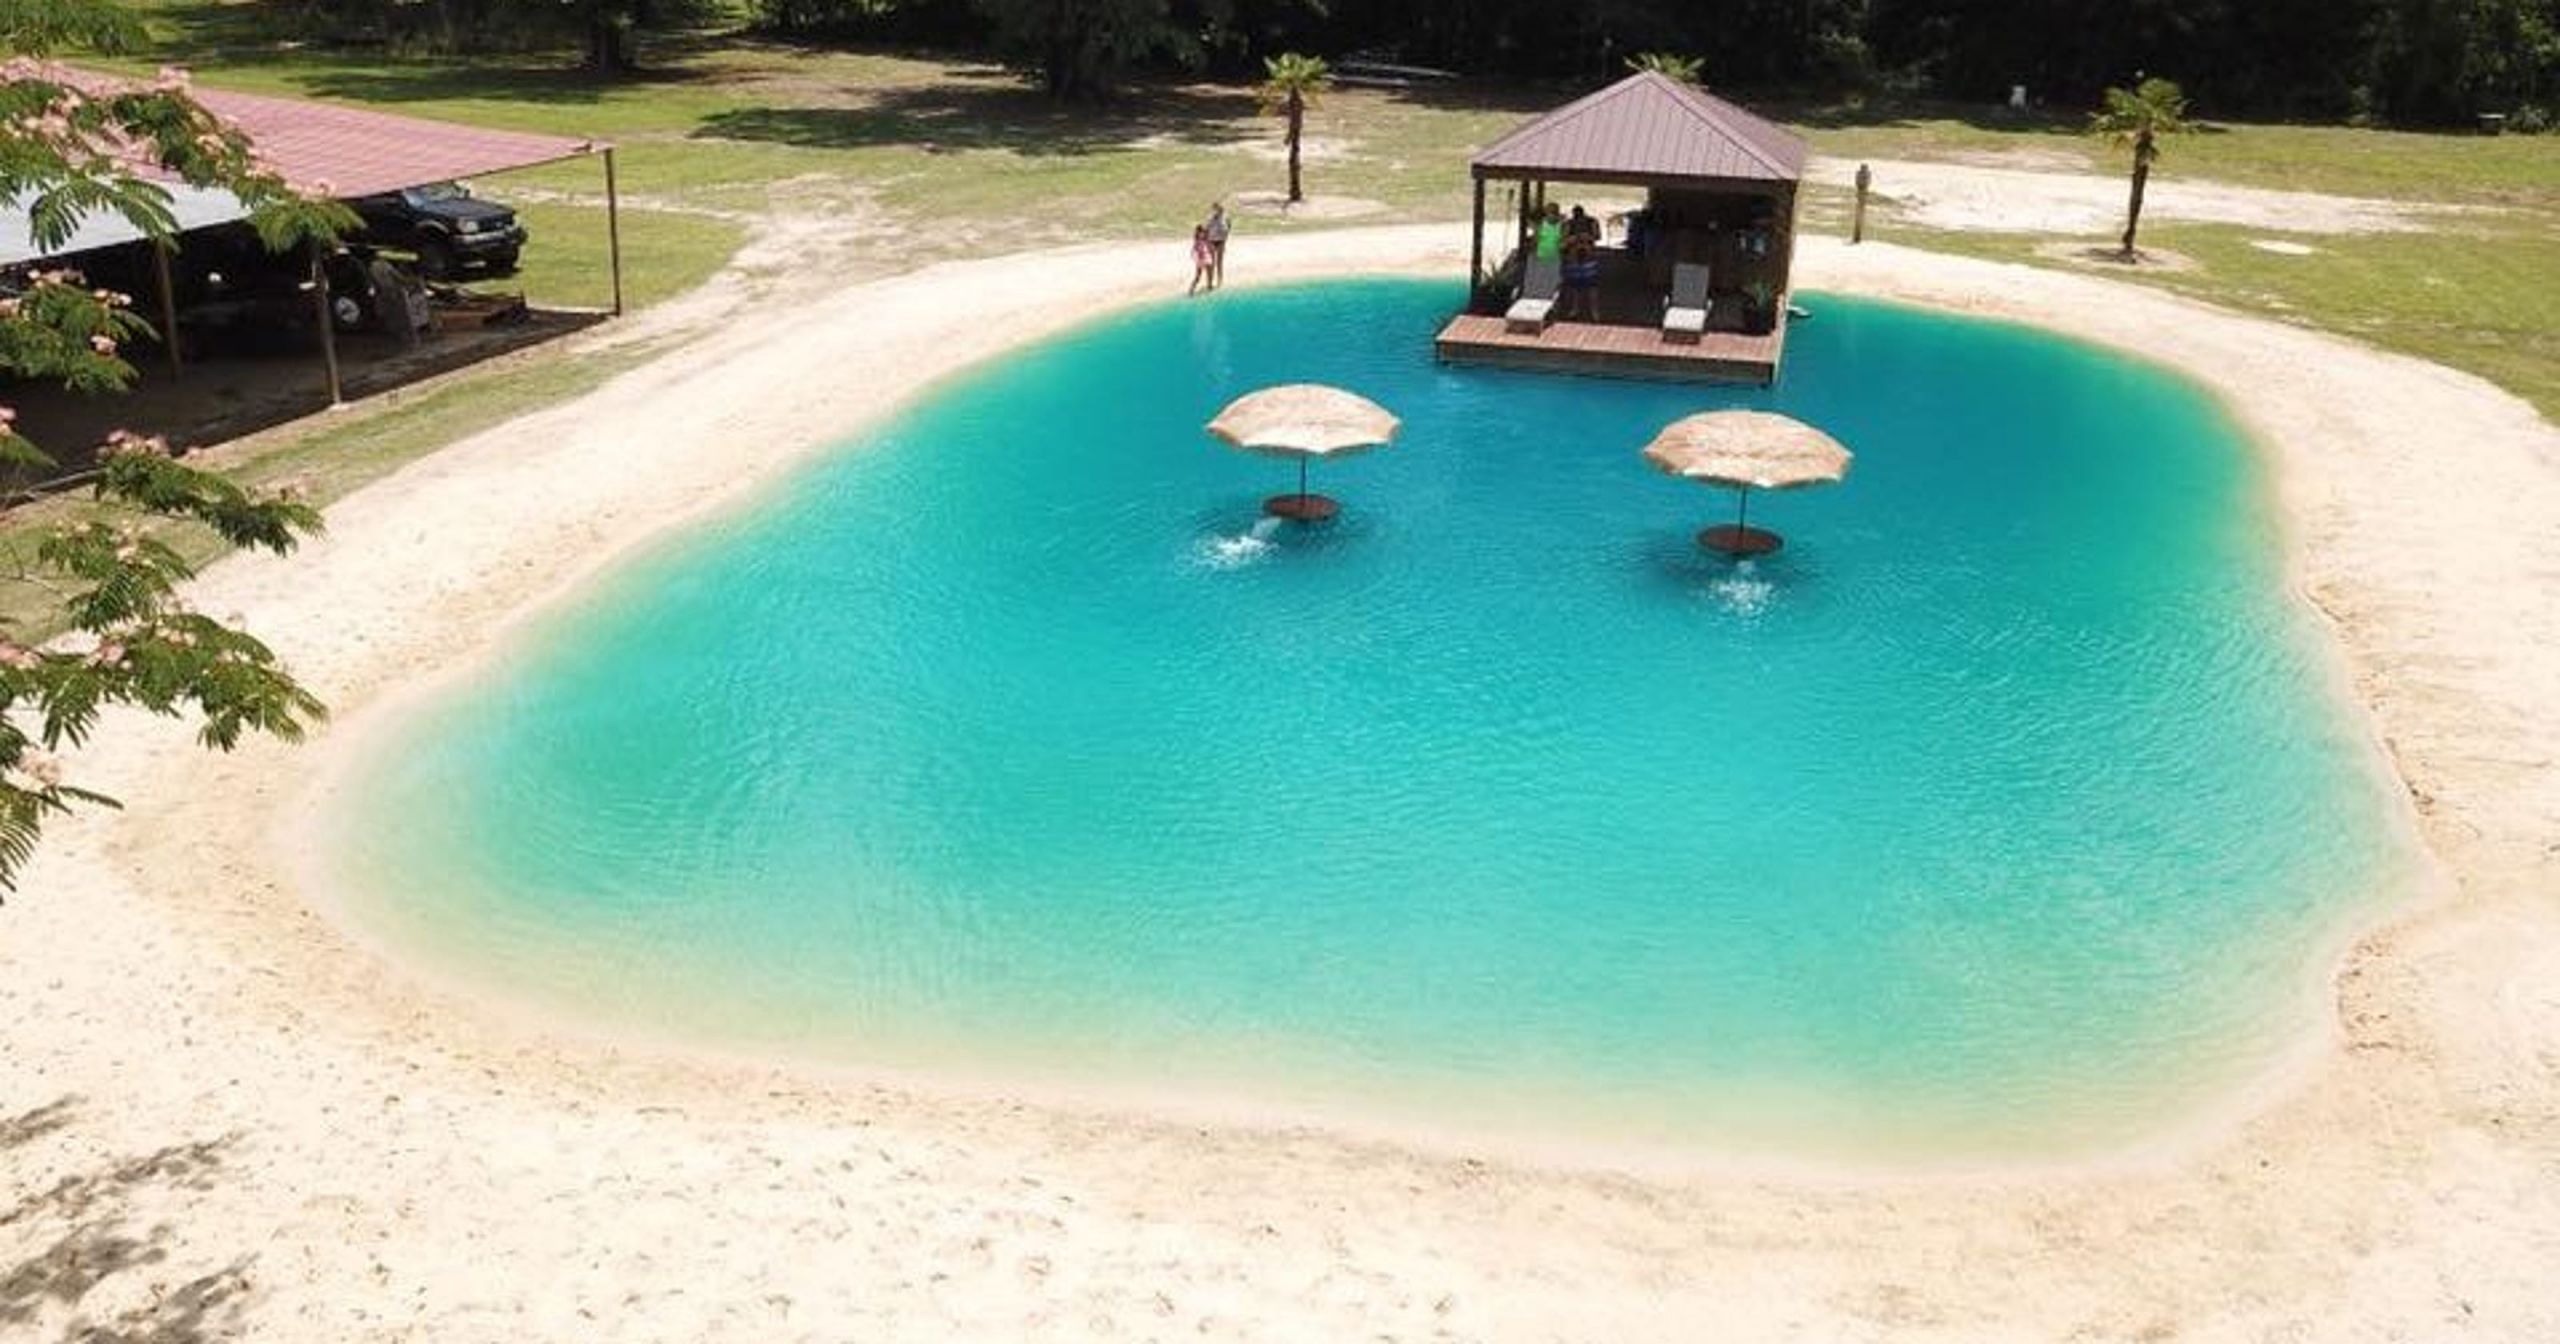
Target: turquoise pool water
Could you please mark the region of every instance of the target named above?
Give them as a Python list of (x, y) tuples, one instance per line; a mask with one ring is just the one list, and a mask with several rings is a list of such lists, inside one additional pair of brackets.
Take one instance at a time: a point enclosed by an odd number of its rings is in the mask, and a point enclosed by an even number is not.
[[(334, 861), (363, 918), (475, 975), (620, 1021), (864, 1063), (1238, 1098), (1292, 1112), (1359, 1111), (1478, 1128), (1791, 1149), (1960, 1155), (2076, 1150), (2136, 1137), (2262, 1064), (2318, 1010), (2312, 989), (2343, 920), (2401, 880), (2395, 814), (2294, 603), (2250, 451), (2206, 396), (2161, 371), (2022, 329), (1816, 296), (1777, 391), (1672, 387), (1437, 368), (1428, 349), (1451, 287), (1377, 281), (1223, 296), (1114, 319), (964, 379), (733, 517), (633, 564), (491, 671), (427, 709), (342, 794)], [(1844, 486), (1754, 501), (1791, 546), (1749, 569), (1704, 557), (1689, 540), (1731, 497), (1655, 474), (1636, 451), (1664, 421), (1714, 406), (1775, 406), (1835, 432), (1858, 456)], [(1351, 386), (1405, 416), (1400, 444), (1316, 471), (1346, 515), (1314, 533), (1256, 529), (1256, 504), (1290, 469), (1213, 446), (1199, 426), (1234, 394), (1295, 379)]]

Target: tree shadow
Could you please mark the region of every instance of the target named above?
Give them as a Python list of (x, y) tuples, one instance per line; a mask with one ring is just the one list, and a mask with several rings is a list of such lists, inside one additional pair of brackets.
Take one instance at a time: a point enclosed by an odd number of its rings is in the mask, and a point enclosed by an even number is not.
[(160, 45), (165, 51), (183, 53), (191, 60), (226, 59), (239, 53), (272, 51), (290, 35), (280, 30), (267, 6), (231, 4), (221, 0), (185, 0), (157, 5), (151, 17), (163, 31)]
[(2035, 107), (2018, 110), (1997, 104), (1861, 96), (1829, 99), (1772, 99), (1753, 104), (1755, 112), (1804, 128), (1824, 130), (1873, 129), (1909, 129), (1925, 124), (1951, 122), (1983, 132), (2024, 135), (2076, 134), (2086, 129), (2086, 111)]
[(476, 99), (556, 105), (593, 103), (614, 90), (690, 82), (706, 76), (695, 59), (719, 45), (715, 34), (686, 32), (649, 35), (641, 46), (642, 69), (606, 77), (582, 67), (577, 50), (564, 44), (486, 52), (435, 53), (403, 44), (386, 30), (300, 16), (282, 7), (215, 0), (189, 0), (157, 6), (152, 15), (163, 31), (159, 47), (166, 56), (195, 65), (255, 64), (281, 68), (308, 94), (359, 102), (403, 103), (453, 99)]
[[(1931, 123), (1955, 123), (1979, 131), (2023, 135), (2076, 134), (2086, 127), (2086, 111), (2045, 107), (2012, 109), (2000, 104), (1959, 102), (1869, 94), (1818, 97), (1791, 90), (1716, 87), (1711, 92), (1769, 120), (1809, 130), (1912, 129)], [(1439, 111), (1513, 114), (1526, 118), (1545, 113), (1605, 86), (1608, 80), (1526, 82), (1461, 79), (1421, 81), (1380, 90), (1392, 101)]]
[(693, 138), (771, 143), (806, 148), (849, 149), (900, 145), (935, 154), (995, 148), (1032, 156), (1073, 156), (1124, 151), (1166, 144), (1213, 146), (1236, 143), (1260, 134), (1249, 122), (1258, 106), (1246, 92), (1197, 86), (1161, 86), (1130, 91), (1108, 103), (1086, 107), (1058, 103), (1013, 75), (971, 73), (927, 85), (889, 89), (853, 107), (751, 107), (725, 111), (703, 119)]
[(316, 70), (298, 81), (305, 92), (318, 97), (371, 104), (396, 104), (458, 100), (513, 102), (555, 106), (598, 104), (609, 95), (633, 90), (690, 84), (705, 79), (704, 71), (680, 66), (655, 66), (615, 76), (599, 75), (568, 64), (504, 64), (482, 61), (413, 61), (359, 69), (339, 68)]
[(67, 1095), (12, 1117), (0, 1118), (0, 1152), (23, 1146), (71, 1124), (81, 1099), (75, 1095)]
[(1497, 81), (1461, 78), (1440, 80), (1413, 80), (1400, 85), (1381, 85), (1370, 82), (1353, 82), (1346, 87), (1381, 93), (1390, 101), (1438, 111), (1513, 114), (1524, 118), (1550, 111), (1605, 86), (1606, 81), (1554, 82)]
[[(177, 1238), (169, 1224), (137, 1226), (132, 1207), (140, 1197), (159, 1192), (211, 1190), (240, 1137), (234, 1133), (119, 1158), (70, 1174), (0, 1213), (0, 1231), (21, 1231), (42, 1246), (0, 1262), (0, 1336), (27, 1337), (45, 1318), (58, 1318), (64, 1344), (199, 1344), (239, 1337), (251, 1292), (251, 1257), (244, 1255), (168, 1289), (154, 1288), (146, 1302), (98, 1320), (80, 1310), (92, 1293), (120, 1277), (165, 1266)], [(0, 1151), (21, 1148), (76, 1122), (83, 1099), (69, 1095), (0, 1122)]]

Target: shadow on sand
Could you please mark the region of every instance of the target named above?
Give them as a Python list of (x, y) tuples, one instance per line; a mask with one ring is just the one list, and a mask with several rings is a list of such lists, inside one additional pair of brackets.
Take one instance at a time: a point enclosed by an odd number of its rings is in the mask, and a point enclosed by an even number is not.
[[(167, 1193), (210, 1190), (220, 1177), (239, 1136), (234, 1134), (89, 1162), (0, 1212), (0, 1244), (15, 1248), (0, 1258), (0, 1337), (34, 1339), (50, 1327), (68, 1344), (197, 1344), (245, 1336), (243, 1313), (251, 1297), (248, 1254), (164, 1288), (175, 1237), (168, 1223), (141, 1224), (135, 1206)], [(0, 1121), (0, 1161), (16, 1161), (20, 1151), (78, 1122), (83, 1099), (69, 1096)], [(83, 1311), (83, 1304), (102, 1286), (130, 1287), (136, 1275), (153, 1280), (144, 1303), (102, 1318)], [(144, 1296), (127, 1290), (119, 1298)]]

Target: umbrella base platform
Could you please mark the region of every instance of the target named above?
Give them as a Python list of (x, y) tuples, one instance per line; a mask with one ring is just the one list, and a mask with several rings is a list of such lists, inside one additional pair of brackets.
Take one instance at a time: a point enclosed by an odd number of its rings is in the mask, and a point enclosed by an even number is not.
[(1719, 525), (1707, 528), (1697, 534), (1697, 542), (1701, 547), (1730, 557), (1743, 558), (1765, 555), (1776, 552), (1784, 543), (1778, 534), (1763, 529), (1732, 525)]
[(1269, 497), (1264, 501), (1263, 512), (1273, 517), (1304, 523), (1322, 522), (1334, 518), (1341, 509), (1338, 501), (1320, 494), (1302, 494), (1292, 493)]

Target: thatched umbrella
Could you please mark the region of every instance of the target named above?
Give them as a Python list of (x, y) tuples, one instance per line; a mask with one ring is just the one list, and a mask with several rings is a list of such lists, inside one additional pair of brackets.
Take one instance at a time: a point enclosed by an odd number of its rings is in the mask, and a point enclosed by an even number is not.
[(1336, 500), (1307, 492), (1307, 464), (1311, 458), (1346, 456), (1388, 443), (1399, 429), (1399, 419), (1371, 401), (1340, 389), (1311, 384), (1290, 384), (1255, 391), (1229, 404), (1207, 427), (1208, 432), (1242, 450), (1268, 456), (1295, 458), (1299, 466), (1299, 489), (1294, 495), (1273, 496), (1265, 501), (1265, 513), (1305, 523), (1333, 518), (1340, 508)]
[(1836, 482), (1844, 477), (1852, 458), (1848, 450), (1827, 434), (1788, 416), (1758, 411), (1721, 411), (1692, 415), (1667, 426), (1644, 450), (1645, 457), (1665, 472), (1682, 478), (1737, 489), (1741, 505), (1735, 524), (1711, 527), (1698, 534), (1699, 544), (1731, 556), (1761, 555), (1778, 550), (1783, 540), (1775, 533), (1747, 526), (1748, 495), (1752, 489), (1789, 489)]

